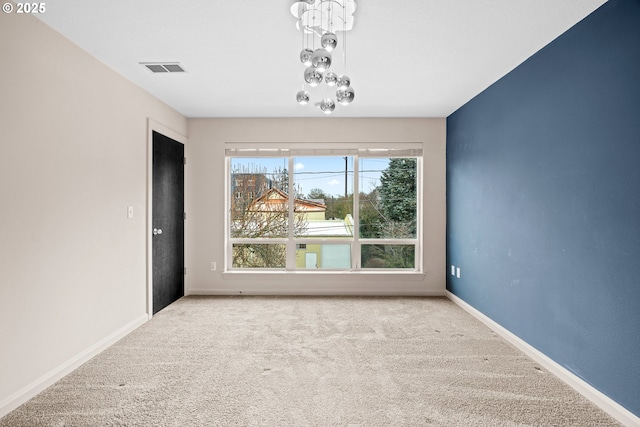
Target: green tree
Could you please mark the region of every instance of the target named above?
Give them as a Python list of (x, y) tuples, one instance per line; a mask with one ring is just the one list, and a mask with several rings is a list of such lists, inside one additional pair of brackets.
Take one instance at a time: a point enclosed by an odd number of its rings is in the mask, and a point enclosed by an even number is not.
[(309, 191), (309, 192), (307, 196), (307, 199), (324, 199), (326, 204), (326, 200), (330, 198), (330, 196), (325, 193), (322, 189), (318, 188), (314, 188)]
[(364, 268), (415, 268), (415, 247), (412, 245), (362, 245), (362, 260)]
[(344, 219), (347, 214), (353, 214), (353, 196), (352, 194), (347, 197), (342, 196), (338, 197), (334, 197), (332, 196), (325, 200), (325, 204), (327, 207), (325, 214), (326, 219)]
[(393, 158), (386, 169), (381, 174), (379, 191), (380, 195), (380, 211), (385, 220), (381, 227), (382, 237), (393, 238), (400, 238), (415, 237), (416, 233), (417, 206), (416, 187), (416, 158)]
[(360, 230), (360, 238), (378, 238), (381, 234), (381, 226), (383, 222), (383, 218), (380, 212), (379, 203), (379, 193), (377, 189), (375, 189), (368, 193), (361, 192), (359, 196), (360, 212), (359, 210)]

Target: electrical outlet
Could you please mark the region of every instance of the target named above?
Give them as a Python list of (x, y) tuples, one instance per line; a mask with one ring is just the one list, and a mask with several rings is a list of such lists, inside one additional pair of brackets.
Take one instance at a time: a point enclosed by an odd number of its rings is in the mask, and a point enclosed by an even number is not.
[(216, 262), (211, 262), (211, 271), (216, 271), (216, 266), (217, 268)]

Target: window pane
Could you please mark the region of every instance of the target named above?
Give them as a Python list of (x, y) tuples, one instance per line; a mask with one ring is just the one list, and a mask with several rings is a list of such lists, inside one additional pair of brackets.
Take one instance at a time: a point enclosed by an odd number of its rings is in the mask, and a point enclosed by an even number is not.
[(286, 244), (233, 244), (232, 253), (232, 268), (285, 268), (286, 264)]
[(294, 231), (294, 236), (305, 236), (339, 238), (352, 238), (353, 234), (353, 157), (331, 157), (300, 157), (294, 158), (294, 170), (293, 177), (296, 196), (294, 203), (295, 220)]
[(300, 244), (296, 246), (296, 268), (301, 269), (346, 269), (351, 268), (351, 244)]
[(379, 245), (363, 244), (361, 248), (361, 264), (363, 268), (415, 268), (415, 245)]
[(360, 225), (359, 229), (361, 238), (383, 238), (387, 239), (416, 237), (417, 211), (417, 163), (416, 158), (360, 158), (359, 183), (360, 200), (359, 211)]
[(231, 209), (230, 224), (230, 236), (236, 238), (261, 238), (286, 237), (288, 233), (288, 174), (286, 166), (289, 161), (285, 158), (231, 158), (230, 191), (230, 205)]
[[(288, 157), (286, 152), (266, 153), (283, 157), (258, 157), (261, 153), (257, 151), (246, 158), (247, 152), (239, 152), (237, 157), (228, 157), (229, 209), (227, 218), (229, 229), (228, 243), (231, 256), (228, 267), (239, 270), (260, 269), (286, 269), (349, 270), (357, 268), (368, 269), (416, 269), (415, 255), (420, 243), (417, 231), (417, 183), (419, 157), (411, 157), (414, 153), (403, 153), (406, 157), (380, 157), (390, 154), (372, 150), (370, 158), (362, 149), (359, 157), (326, 152), (327, 156), (317, 155), (325, 152), (315, 148), (307, 157), (304, 150), (297, 150), (298, 157)], [(352, 256), (354, 249), (359, 255), (359, 265), (352, 265)], [(358, 187), (354, 187), (356, 165), (359, 171)], [(359, 216), (359, 223), (355, 223), (354, 216)], [(357, 190), (359, 203), (355, 204)], [(357, 157), (360, 164), (353, 165)], [(291, 204), (293, 212), (288, 211)]]

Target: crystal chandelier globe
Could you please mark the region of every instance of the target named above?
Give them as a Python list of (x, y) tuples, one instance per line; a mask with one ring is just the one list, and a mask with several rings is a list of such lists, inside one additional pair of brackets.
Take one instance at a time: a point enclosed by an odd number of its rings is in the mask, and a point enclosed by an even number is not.
[(328, 98), (321, 100), (320, 107), (320, 109), (326, 114), (331, 114), (335, 109), (335, 103), (332, 99)]
[(311, 65), (319, 71), (323, 73), (331, 67), (332, 59), (331, 53), (327, 50), (323, 48), (319, 48), (314, 51), (311, 58)]
[(326, 49), (326, 50), (331, 51), (336, 48), (338, 42), (337, 37), (334, 33), (330, 32), (327, 32), (322, 35), (321, 40), (321, 46)]
[(338, 77), (336, 84), (339, 89), (346, 89), (350, 87), (351, 83), (350, 77), (346, 75), (342, 75)]
[(306, 105), (309, 102), (310, 98), (309, 93), (306, 91), (302, 90), (297, 93), (296, 98), (297, 102), (302, 105)]
[(329, 72), (325, 74), (325, 83), (329, 86), (336, 86), (338, 78), (337, 74), (332, 72)]
[(312, 87), (316, 87), (321, 83), (323, 78), (323, 74), (315, 67), (311, 66), (306, 69), (304, 73), (304, 81)]
[(355, 92), (353, 88), (350, 87), (346, 89), (339, 89), (336, 93), (336, 97), (338, 102), (343, 105), (347, 105), (351, 103), (354, 99), (355, 95)]
[(313, 50), (307, 48), (303, 48), (300, 53), (300, 61), (307, 67), (312, 65), (311, 58), (313, 54)]

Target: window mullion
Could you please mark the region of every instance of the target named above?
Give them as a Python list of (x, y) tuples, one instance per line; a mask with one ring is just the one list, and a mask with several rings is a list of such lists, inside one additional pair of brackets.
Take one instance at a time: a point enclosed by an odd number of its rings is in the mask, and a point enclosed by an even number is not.
[(231, 157), (225, 157), (225, 190), (224, 195), (225, 199), (224, 204), (226, 214), (225, 229), (225, 240), (224, 245), (225, 248), (223, 260), (223, 270), (231, 270), (231, 262), (233, 254), (232, 245), (230, 242), (231, 236), (231, 222), (232, 218), (231, 209), (231, 161)]
[(422, 271), (423, 267), (423, 246), (422, 242), (423, 236), (423, 214), (422, 216), (423, 208), (423, 168), (422, 157), (417, 157), (416, 162), (416, 234), (415, 238), (418, 243), (415, 246), (415, 266), (418, 271)]
[(352, 260), (352, 269), (361, 269), (360, 262), (361, 258), (360, 253), (360, 249), (359, 236), (360, 232), (359, 205), (359, 157), (357, 154), (352, 157), (353, 161), (353, 216), (354, 220), (353, 233)]
[(289, 156), (288, 159), (288, 204), (288, 238), (286, 246), (286, 270), (295, 270), (296, 262), (296, 250), (294, 240), (294, 236), (295, 214), (294, 210), (295, 204), (294, 181), (294, 160), (293, 156)]

